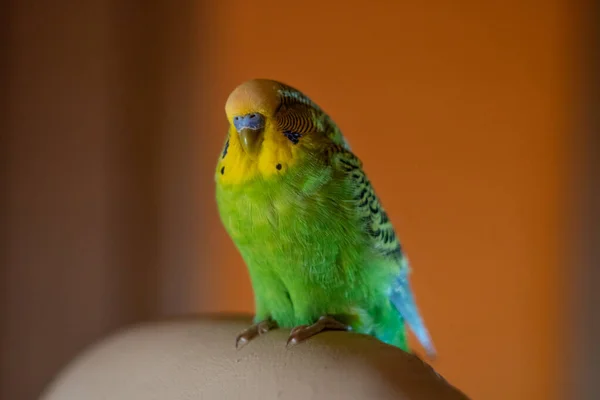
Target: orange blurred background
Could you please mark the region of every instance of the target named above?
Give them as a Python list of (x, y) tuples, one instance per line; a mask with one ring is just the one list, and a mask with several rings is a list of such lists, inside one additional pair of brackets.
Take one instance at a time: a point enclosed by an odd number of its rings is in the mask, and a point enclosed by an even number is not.
[(245, 266), (219, 222), (214, 199), (213, 171), (227, 128), (223, 107), (230, 90), (248, 78), (262, 77), (280, 80), (302, 90), (331, 114), (362, 161), (403, 242), (414, 268), (413, 281), (417, 299), (440, 354), (432, 366), (473, 399), (570, 399), (581, 384), (569, 373), (584, 361), (570, 352), (572, 339), (575, 275), (563, 267), (570, 251), (564, 237), (571, 216), (577, 140), (573, 140), (575, 85), (583, 5), (565, 0), (458, 2), (294, 2), (256, 1), (121, 3), (115, 1), (87, 0), (76, 5), (60, 1), (53, 5), (12, 1), (3, 26), (9, 56), (3, 72), (7, 89), (6, 140), (0, 149), (5, 166), (2, 212), (4, 245), (0, 391), (1, 399), (33, 399), (64, 364), (87, 345), (122, 325), (166, 315), (211, 311), (253, 311), (253, 296)]

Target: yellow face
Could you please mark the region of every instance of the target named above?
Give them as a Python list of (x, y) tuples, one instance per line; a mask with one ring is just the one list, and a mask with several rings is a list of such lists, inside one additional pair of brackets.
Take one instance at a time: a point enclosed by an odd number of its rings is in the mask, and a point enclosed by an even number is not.
[(310, 101), (297, 92), (290, 92), (286, 86), (272, 80), (256, 79), (245, 82), (237, 87), (229, 96), (225, 108), (230, 127), (226, 144), (217, 166), (217, 180), (223, 184), (237, 184), (254, 178), (261, 177), (266, 179), (283, 173), (299, 159), (299, 155), (306, 150), (306, 145), (310, 142), (314, 143), (314, 138), (303, 137), (302, 133), (314, 129), (311, 107), (306, 103), (305, 112), (292, 111), (286, 116), (281, 107), (286, 105), (286, 95), (297, 98), (305, 102)]

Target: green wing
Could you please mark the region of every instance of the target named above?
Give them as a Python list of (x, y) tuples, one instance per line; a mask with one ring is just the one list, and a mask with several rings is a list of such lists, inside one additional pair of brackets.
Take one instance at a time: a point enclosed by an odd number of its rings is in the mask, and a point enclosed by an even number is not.
[(295, 133), (300, 137), (306, 133), (322, 134), (329, 143), (324, 152), (325, 163), (330, 165), (334, 170), (340, 172), (351, 188), (351, 201), (355, 204), (357, 212), (363, 222), (364, 231), (370, 238), (373, 248), (385, 256), (400, 260), (401, 262), (402, 256), (401, 248), (391, 223), (362, 167), (360, 160), (352, 153), (344, 136), (333, 120), (306, 96), (291, 86), (282, 84), (279, 92), (281, 99), (280, 106), (276, 112), (280, 130), (284, 133)]
[(331, 145), (326, 152), (326, 156), (330, 161), (332, 167), (343, 174), (351, 188), (352, 197), (351, 199), (362, 221), (365, 232), (370, 239), (374, 249), (382, 255), (395, 259), (399, 262), (402, 260), (402, 249), (391, 222), (388, 217), (368, 178), (362, 168), (362, 163), (353, 153), (343, 146)]
[(359, 159), (348, 150), (340, 146), (335, 146), (330, 150), (332, 166), (343, 174), (348, 181), (352, 189), (353, 195), (352, 199), (363, 222), (365, 231), (374, 249), (385, 257), (395, 261), (400, 265), (404, 267), (391, 283), (391, 291), (389, 299), (424, 347), (430, 357), (435, 357), (436, 351), (427, 329), (421, 317), (412, 291), (409, 284), (407, 262), (404, 258), (401, 247), (393, 228), (372, 186), (362, 168), (362, 164)]

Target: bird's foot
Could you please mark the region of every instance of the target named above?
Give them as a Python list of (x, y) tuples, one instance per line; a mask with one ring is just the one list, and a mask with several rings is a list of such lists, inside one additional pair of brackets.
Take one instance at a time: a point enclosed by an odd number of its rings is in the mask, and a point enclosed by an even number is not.
[(321, 316), (318, 321), (311, 325), (301, 325), (294, 328), (292, 330), (287, 341), (288, 346), (297, 344), (323, 331), (331, 330), (338, 331), (346, 331), (351, 330), (350, 326), (338, 321), (332, 317), (328, 316)]
[(239, 349), (244, 346), (253, 339), (260, 335), (267, 333), (269, 331), (277, 328), (277, 324), (274, 320), (267, 319), (252, 325), (241, 332), (240, 332), (236, 338), (236, 348)]

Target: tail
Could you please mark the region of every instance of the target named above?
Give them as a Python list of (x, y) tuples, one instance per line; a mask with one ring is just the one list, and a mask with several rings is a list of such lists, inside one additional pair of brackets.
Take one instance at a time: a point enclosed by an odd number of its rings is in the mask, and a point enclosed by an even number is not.
[(428, 358), (435, 359), (437, 354), (427, 329), (421, 317), (412, 292), (408, 278), (409, 270), (408, 265), (404, 266), (394, 282), (390, 296), (390, 300), (394, 305), (427, 353)]

